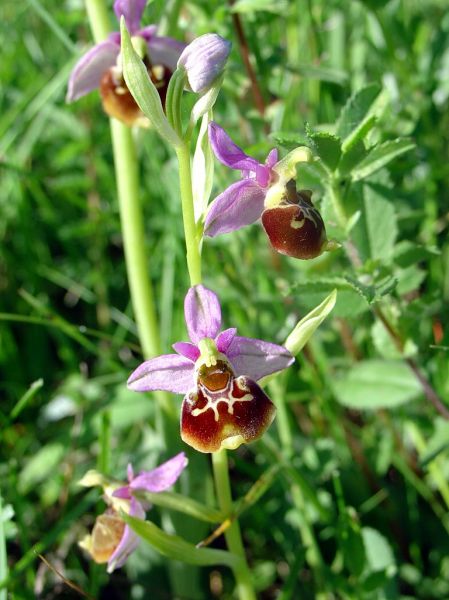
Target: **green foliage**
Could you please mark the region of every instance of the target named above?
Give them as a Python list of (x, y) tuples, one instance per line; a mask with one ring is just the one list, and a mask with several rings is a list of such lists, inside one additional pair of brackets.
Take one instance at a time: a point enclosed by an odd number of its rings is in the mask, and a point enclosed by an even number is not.
[[(155, 0), (145, 8), (144, 24), (160, 23), (162, 33), (186, 40), (213, 30), (234, 43), (214, 117), (240, 146), (262, 161), (274, 145), (282, 156), (299, 145), (309, 145), (317, 161), (300, 169), (300, 187), (313, 190), (312, 200), (324, 217), (328, 236), (341, 247), (309, 262), (273, 255), (258, 224), (202, 243), (205, 284), (219, 293), (225, 326), (238, 328), (238, 334), (283, 343), (299, 322), (312, 326), (312, 319), (302, 320), (336, 288), (337, 302), (286, 374), (270, 382), (269, 392), (278, 407), (277, 417), (264, 439), (231, 454), (234, 508), (239, 511), (245, 544), (261, 598), (304, 599), (331, 597), (364, 599), (427, 598), (446, 600), (449, 596), (447, 493), (449, 433), (446, 419), (440, 416), (406, 361), (412, 362), (447, 407), (449, 400), (449, 255), (447, 205), (449, 127), (448, 96), (449, 19), (445, 1), (284, 2), (241, 0), (231, 6), (217, 1), (166, 2)], [(87, 492), (75, 484), (88, 469), (102, 467), (110, 477), (125, 480), (128, 461), (138, 470), (150, 468), (182, 449), (176, 422), (168, 433), (160, 425), (155, 395), (129, 393), (124, 383), (141, 358), (127, 283), (108, 124), (95, 91), (69, 107), (64, 101), (68, 75), (79, 56), (92, 45), (83, 2), (3, 0), (1, 7), (0, 128), (0, 422), (1, 436), (0, 581), (0, 596), (29, 600), (72, 593), (55, 573), (43, 567), (36, 553), (42, 553), (56, 569), (94, 598), (183, 597), (194, 600), (212, 597), (234, 599), (233, 579), (222, 536), (207, 549), (194, 547), (220, 525), (207, 458), (187, 449), (191, 478), (182, 478), (175, 490), (153, 498), (146, 523), (136, 523), (148, 538), (120, 571), (108, 578), (103, 566), (90, 563), (76, 544), (105, 508), (97, 490)], [(175, 158), (153, 129), (136, 131), (150, 275), (155, 290), (163, 353), (186, 334), (182, 311), (188, 282)], [(198, 141), (198, 214), (202, 213), (212, 182), (211, 155), (203, 134)], [(239, 177), (215, 161), (212, 199)], [(254, 101), (255, 87), (242, 58), (247, 51), (265, 107), (262, 115)], [(174, 583), (184, 560), (213, 566), (187, 572), (180, 591)], [(252, 486), (274, 467), (281, 467), (260, 498)], [(236, 18), (240, 20), (247, 45), (238, 38)], [(290, 426), (290, 440), (280, 435), (284, 423)], [(338, 471), (342, 494), (338, 494), (333, 481)], [(179, 117), (188, 126), (188, 110)], [(167, 435), (177, 442), (167, 448)]]

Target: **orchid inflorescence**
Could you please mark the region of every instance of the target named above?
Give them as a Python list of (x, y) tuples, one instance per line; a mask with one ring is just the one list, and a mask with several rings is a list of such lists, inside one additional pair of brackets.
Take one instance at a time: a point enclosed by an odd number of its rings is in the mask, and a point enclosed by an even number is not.
[[(173, 343), (174, 353), (157, 356), (143, 362), (128, 378), (128, 389), (140, 392), (161, 390), (183, 395), (180, 424), (182, 440), (199, 452), (214, 453), (257, 440), (267, 430), (275, 416), (275, 406), (257, 381), (289, 368), (295, 358), (286, 347), (257, 339), (238, 336), (235, 328), (222, 329), (221, 306), (217, 295), (198, 281), (198, 270), (194, 278), (190, 270), (189, 251), (199, 257), (202, 236), (213, 237), (231, 232), (260, 220), (272, 247), (282, 254), (301, 259), (315, 258), (330, 247), (321, 215), (311, 202), (311, 191), (296, 188), (296, 167), (314, 160), (308, 147), (298, 147), (280, 160), (276, 148), (270, 151), (264, 163), (260, 163), (237, 146), (222, 127), (211, 120), (211, 111), (220, 88), (231, 44), (215, 33), (204, 34), (187, 45), (170, 38), (158, 36), (156, 25), (141, 28), (141, 19), (147, 0), (115, 0), (114, 12), (121, 23), (121, 31), (110, 34), (107, 40), (100, 42), (79, 60), (70, 76), (67, 99), (73, 101), (99, 87), (105, 113), (129, 125), (153, 125), (163, 138), (174, 146), (179, 156), (180, 148), (188, 148), (195, 123), (202, 117), (202, 132), (197, 140), (200, 147), (203, 134), (218, 160), (226, 166), (241, 173), (241, 178), (216, 197), (209, 207), (192, 207), (191, 225), (185, 224), (188, 263), (192, 284), (185, 297), (184, 306), (185, 322), (190, 340)], [(102, 485), (108, 509), (97, 520), (91, 535), (83, 541), (83, 546), (97, 562), (107, 562), (109, 572), (121, 565), (136, 547), (139, 539), (123, 518), (123, 513), (143, 520), (149, 507), (138, 493), (163, 491), (175, 483), (187, 462), (182, 452), (155, 470), (134, 475), (132, 467), (128, 466), (128, 484), (123, 486), (91, 471), (82, 481), (82, 485)], [(183, 89), (199, 96), (192, 109), (188, 127), (183, 129), (181, 105)], [(186, 168), (190, 168), (189, 153)]]

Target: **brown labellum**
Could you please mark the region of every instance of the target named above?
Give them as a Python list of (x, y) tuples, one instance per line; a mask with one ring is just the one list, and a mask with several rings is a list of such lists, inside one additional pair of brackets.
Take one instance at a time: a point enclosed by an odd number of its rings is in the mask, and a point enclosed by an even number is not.
[(294, 180), (290, 180), (287, 184), (284, 195), (277, 206), (266, 208), (262, 215), (262, 223), (272, 245), (275, 250), (288, 256), (301, 259), (311, 259), (317, 257), (323, 252), (327, 239), (324, 223), (319, 212), (313, 205), (311, 201), (311, 192), (307, 190), (296, 191)]
[(112, 509), (97, 517), (91, 536), (91, 543), (90, 552), (95, 562), (100, 563), (106, 563), (110, 558), (118, 546), (122, 538), (125, 527), (125, 522)]
[[(130, 126), (137, 124), (144, 126), (149, 126), (148, 119), (144, 116), (127, 87), (122, 74), (116, 75), (116, 69), (112, 68), (104, 73), (100, 83), (100, 92), (104, 111), (110, 116), (119, 120)], [(148, 74), (159, 93), (163, 107), (165, 105), (165, 101), (168, 83), (172, 73), (169, 69), (161, 65), (152, 66), (147, 64)]]
[(234, 449), (243, 443), (254, 441), (262, 435), (274, 419), (275, 407), (269, 398), (253, 380), (242, 376), (236, 378), (227, 362), (218, 360), (216, 365), (209, 367), (204, 365), (199, 369), (197, 389), (184, 397), (181, 415), (181, 437), (185, 442), (201, 452), (215, 452), (223, 448)]

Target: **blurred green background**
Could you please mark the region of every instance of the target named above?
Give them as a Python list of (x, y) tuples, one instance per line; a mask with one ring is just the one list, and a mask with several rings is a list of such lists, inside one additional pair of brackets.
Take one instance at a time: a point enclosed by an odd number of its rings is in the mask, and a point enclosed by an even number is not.
[[(248, 557), (262, 598), (422, 598), (449, 598), (449, 464), (449, 424), (427, 400), (404, 358), (413, 359), (443, 401), (449, 404), (448, 262), (449, 12), (446, 0), (286, 1), (259, 0), (172, 2), (153, 1), (145, 8), (144, 23), (161, 23), (170, 35), (186, 40), (213, 30), (234, 42), (227, 75), (214, 115), (238, 144), (261, 161), (275, 144), (284, 152), (306, 137), (306, 123), (315, 131), (335, 131), (335, 122), (350, 95), (370, 82), (382, 85), (382, 105), (369, 144), (407, 136), (416, 146), (373, 175), (367, 184), (354, 184), (345, 198), (349, 213), (360, 210), (369, 232), (356, 225), (351, 238), (363, 262), (353, 267), (340, 249), (308, 263), (272, 254), (258, 225), (204, 243), (204, 283), (220, 294), (226, 327), (237, 326), (240, 334), (281, 343), (299, 318), (335, 287), (339, 290), (338, 306), (279, 385), (288, 402), (295, 452), (281, 472), (263, 498), (241, 517)], [(192, 590), (173, 591), (174, 567), (143, 543), (126, 568), (108, 577), (103, 567), (88, 561), (76, 544), (104, 508), (98, 492), (86, 492), (75, 484), (87, 469), (97, 466), (122, 479), (128, 462), (148, 469), (181, 448), (166, 448), (157, 427), (152, 396), (127, 392), (124, 381), (141, 359), (126, 280), (108, 122), (95, 92), (69, 107), (64, 101), (68, 76), (77, 59), (92, 43), (85, 10), (81, 0), (3, 0), (0, 7), (0, 410), (1, 537), (6, 541), (7, 562), (0, 549), (0, 581), (8, 570), (10, 598), (79, 597), (35, 555), (39, 551), (61, 573), (96, 598), (172, 598), (232, 598), (232, 575), (225, 569), (205, 569), (192, 577)], [(156, 293), (164, 351), (186, 335), (181, 307), (188, 284), (175, 157), (152, 131), (137, 131), (150, 274)], [(264, 440), (231, 454), (234, 496), (243, 495), (266, 468), (279, 460), (276, 425)], [(195, 484), (181, 481), (180, 491), (212, 501), (212, 482), (188, 449)], [(325, 185), (311, 170), (307, 183), (327, 220), (329, 233), (339, 235), (327, 206)], [(404, 345), (399, 351), (374, 310), (383, 309)], [(217, 163), (214, 195), (237, 178)], [(303, 511), (292, 500), (292, 481), (301, 487)], [(377, 295), (370, 305), (360, 285), (371, 285)], [(207, 535), (207, 528), (193, 524), (195, 543)], [(248, 55), (257, 81), (252, 81), (241, 55)], [(317, 548), (323, 563), (315, 565), (309, 547)], [(382, 282), (392, 283), (383, 297), (378, 290)], [(148, 516), (160, 524), (161, 516), (155, 508)], [(318, 512), (307, 490), (323, 509)]]

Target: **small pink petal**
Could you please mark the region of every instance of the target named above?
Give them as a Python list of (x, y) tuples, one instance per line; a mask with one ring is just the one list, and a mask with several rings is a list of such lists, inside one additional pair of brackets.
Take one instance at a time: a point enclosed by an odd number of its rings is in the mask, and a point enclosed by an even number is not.
[(214, 122), (210, 122), (208, 129), (209, 138), (213, 152), (220, 162), (233, 169), (244, 171), (255, 172), (258, 167), (266, 168), (254, 159), (246, 154), (240, 147), (235, 144), (223, 128)]
[(236, 334), (237, 330), (236, 328), (230, 328), (225, 330), (218, 335), (215, 340), (217, 347), (218, 351), (225, 354), (229, 346), (234, 338)]
[(96, 45), (83, 56), (76, 64), (69, 78), (66, 100), (68, 102), (74, 101), (93, 90), (99, 87), (103, 74), (116, 64), (117, 57), (120, 51), (120, 46), (109, 39)]
[(196, 362), (200, 355), (200, 352), (196, 345), (188, 342), (175, 342), (172, 346), (175, 351), (179, 354), (192, 361), (192, 362)]
[(234, 369), (236, 376), (245, 375), (257, 381), (263, 377), (287, 368), (294, 362), (294, 358), (288, 350), (282, 346), (257, 339), (235, 336), (228, 349), (226, 354)]
[(202, 338), (215, 338), (221, 326), (221, 307), (217, 295), (213, 292), (202, 285), (197, 285), (190, 288), (185, 298), (184, 307), (185, 319), (190, 339), (196, 345)]
[(133, 490), (143, 490), (155, 493), (165, 491), (175, 483), (187, 465), (188, 461), (184, 453), (182, 452), (150, 471), (142, 471), (131, 483), (129, 487)]

